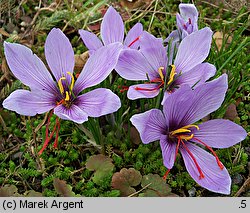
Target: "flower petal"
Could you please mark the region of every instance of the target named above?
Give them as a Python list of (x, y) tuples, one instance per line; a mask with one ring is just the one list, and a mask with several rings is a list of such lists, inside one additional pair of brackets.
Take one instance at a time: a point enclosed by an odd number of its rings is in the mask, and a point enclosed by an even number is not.
[(114, 43), (100, 48), (93, 53), (87, 61), (75, 84), (74, 89), (75, 96), (76, 95), (84, 89), (98, 84), (107, 78), (107, 77), (115, 67), (117, 63), (120, 52), (122, 49), (122, 44), (118, 43)]
[(190, 156), (189, 154), (183, 146), (180, 146), (180, 150), (183, 157), (186, 168), (192, 178), (201, 186), (211, 191), (224, 194), (230, 194), (231, 183), (231, 179), (228, 172), (226, 168), (224, 168), (221, 170), (216, 161), (215, 157), (199, 147), (188, 142), (185, 143), (187, 147), (193, 155), (201, 169), (205, 177), (200, 179), (199, 177), (200, 175), (196, 166), (193, 160)]
[[(158, 84), (154, 84), (152, 83), (150, 84), (140, 84), (134, 85), (129, 87), (127, 94), (127, 97), (131, 100), (133, 100), (141, 98), (151, 98), (155, 97), (159, 94), (160, 90), (159, 88), (158, 90)], [(145, 91), (148, 89), (155, 89), (152, 91)], [(139, 88), (144, 89), (146, 90), (139, 90), (135, 88)]]
[(140, 42), (140, 51), (144, 56), (146, 59), (150, 64), (155, 72), (158, 72), (158, 70), (161, 66), (162, 67), (166, 68), (167, 62), (168, 62), (166, 49), (164, 48), (163, 44), (163, 40), (155, 37), (149, 33), (145, 31), (144, 31), (141, 37)]
[(167, 140), (167, 136), (166, 135), (162, 135), (160, 139), (160, 144), (162, 152), (163, 160), (163, 165), (169, 169), (171, 169), (173, 167), (175, 160), (175, 155), (177, 144), (175, 143), (171, 143)]
[(206, 27), (189, 35), (184, 38), (180, 44), (174, 63), (176, 67), (176, 72), (178, 73), (182, 72), (183, 73), (191, 69), (197, 65), (203, 62), (207, 57), (209, 53), (211, 45), (212, 37), (212, 32), (210, 28)]
[(32, 116), (36, 115), (37, 114), (41, 114), (48, 111), (52, 109), (56, 106), (56, 100), (54, 96), (50, 93), (48, 93), (44, 91), (39, 91), (39, 93), (35, 93), (27, 90), (17, 90), (13, 92), (3, 101), (3, 107), (9, 110), (15, 111), (16, 112), (21, 115)]
[[(194, 4), (188, 4), (182, 3), (178, 5), (180, 6), (179, 7), (180, 13), (182, 17), (185, 21), (188, 21), (189, 19), (190, 18), (192, 22), (191, 24), (194, 26), (197, 25), (198, 17), (198, 11)], [(198, 27), (194, 27), (196, 28), (195, 31), (196, 31)]]
[[(173, 64), (173, 58), (175, 54), (178, 49), (180, 42), (180, 38), (181, 36), (178, 30), (173, 30), (175, 31), (172, 31), (169, 35), (164, 41), (164, 43), (167, 43), (166, 49), (166, 53), (168, 53), (168, 64), (166, 65), (170, 65)], [(170, 44), (170, 48), (169, 50), (169, 46)]]
[(165, 96), (165, 101), (163, 103), (163, 111), (166, 118), (167, 125), (169, 126), (170, 130), (174, 130), (180, 128), (181, 126), (181, 122), (183, 118), (186, 114), (187, 113), (187, 109), (191, 107), (192, 103), (192, 100), (194, 93), (191, 88), (187, 85), (182, 85), (177, 91), (170, 95), (166, 97)]
[(165, 121), (165, 119), (161, 111), (157, 109), (153, 109), (143, 113), (137, 114), (132, 116), (130, 120), (135, 127), (136, 127), (140, 134), (141, 139), (144, 144), (148, 144), (149, 143), (160, 139), (162, 135), (166, 135), (167, 127)]
[(177, 78), (174, 83), (178, 85), (184, 84), (188, 84), (191, 87), (195, 86), (196, 87), (204, 83), (210, 78), (215, 75), (216, 71), (216, 67), (213, 65), (209, 63), (203, 63), (199, 64), (190, 70), (184, 73), (178, 77)]
[(179, 41), (180, 40), (180, 36), (178, 30), (173, 30), (175, 31), (172, 31), (169, 35), (164, 41), (164, 43), (168, 43), (171, 39), (172, 43), (175, 43)]
[(76, 123), (78, 123), (80, 124), (88, 120), (88, 116), (87, 113), (82, 110), (76, 105), (75, 106), (74, 104), (70, 106), (70, 108), (65, 107), (64, 105), (60, 105), (55, 108), (54, 110), (54, 114), (55, 114), (60, 118), (64, 120), (70, 120)]
[(24, 84), (28, 86), (33, 89), (38, 89), (50, 92), (54, 92), (55, 93), (58, 91), (54, 81), (51, 75), (47, 69), (42, 61), (34, 54), (33, 54), (31, 50), (23, 45), (12, 43), (4, 42), (4, 46), (5, 54), (8, 65), (15, 76)]
[(119, 97), (111, 91), (112, 90), (101, 88), (99, 88), (84, 94), (78, 97), (76, 101), (78, 107), (88, 114), (88, 116), (93, 117), (100, 117), (100, 116), (115, 112), (116, 111), (121, 107), (121, 103)]
[(176, 22), (178, 30), (181, 32), (185, 29), (184, 28), (183, 26), (186, 24), (184, 20), (180, 14), (178, 12), (176, 15)]
[(204, 117), (210, 113), (218, 109), (221, 105), (224, 100), (226, 91), (227, 91), (228, 85), (227, 80), (227, 76), (228, 75), (224, 74), (218, 78), (214, 80), (201, 85), (195, 88), (192, 101), (190, 100), (192, 104), (191, 103), (190, 107), (186, 107), (187, 110), (185, 115), (182, 119), (181, 124), (184, 126), (190, 124), (192, 124)]
[(121, 42), (122, 44), (124, 37), (124, 24), (122, 18), (118, 12), (111, 6), (110, 6), (108, 10), (106, 12), (103, 18), (103, 20), (101, 24), (101, 30), (100, 30), (103, 43), (106, 45), (116, 42)]
[[(201, 124), (199, 124), (199, 130), (196, 129), (192, 131), (192, 134), (194, 134), (194, 137), (202, 141), (208, 145), (208, 146), (216, 148), (228, 148), (245, 139), (247, 135), (247, 132), (239, 125), (231, 121), (223, 119), (213, 119), (215, 120), (210, 120)], [(194, 142), (199, 143), (199, 142), (193, 139), (191, 140)]]
[(163, 109), (167, 122), (169, 122), (169, 126), (173, 129), (182, 127), (188, 125), (192, 124), (214, 111), (220, 107), (224, 99), (227, 88), (227, 75), (223, 74), (222, 76), (212, 81), (203, 84), (197, 87), (193, 91), (188, 85), (184, 85), (180, 87), (177, 91), (170, 95), (164, 103), (163, 105)]
[(146, 73), (148, 73), (149, 78), (152, 79), (157, 78), (157, 74), (152, 68), (145, 58), (139, 51), (132, 49), (127, 49), (122, 51), (119, 57), (118, 62), (115, 69), (120, 76), (128, 80), (147, 80), (147, 76)]
[(74, 53), (73, 49), (69, 40), (60, 29), (56, 28), (53, 28), (48, 35), (45, 44), (45, 54), (47, 62), (53, 74), (57, 81), (62, 77), (65, 76), (67, 79), (69, 85), (71, 81), (71, 77), (66, 73), (68, 72), (72, 73), (74, 68), (75, 61), (74, 57)]
[(83, 41), (85, 45), (89, 50), (92, 53), (96, 50), (102, 47), (103, 45), (101, 41), (94, 33), (84, 30), (79, 30), (79, 32), (80, 36)]
[(133, 49), (138, 49), (138, 48), (140, 44), (140, 38), (138, 41), (134, 42), (137, 38), (141, 36), (143, 32), (143, 27), (141, 23), (138, 23), (136, 24), (129, 30), (127, 35), (124, 41), (124, 45), (128, 46)]

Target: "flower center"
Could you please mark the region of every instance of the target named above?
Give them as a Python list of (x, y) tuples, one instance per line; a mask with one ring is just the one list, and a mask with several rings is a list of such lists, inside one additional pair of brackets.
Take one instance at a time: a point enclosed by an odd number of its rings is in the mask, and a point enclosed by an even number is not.
[[(150, 91), (154, 91), (158, 90), (163, 87), (164, 87), (165, 81), (165, 77), (163, 73), (164, 67), (159, 67), (158, 72), (159, 73), (159, 77), (152, 80), (149, 80), (149, 82), (144, 82), (147, 84), (153, 83), (157, 83), (159, 85), (157, 86), (156, 87), (151, 89), (147, 88), (136, 87), (135, 90)], [(175, 74), (176, 76), (175, 68), (176, 70), (175, 65), (171, 65), (172, 68), (170, 74), (167, 84), (168, 87), (173, 81), (174, 79)]]
[[(224, 167), (220, 161), (217, 155), (211, 147), (206, 144), (206, 143), (195, 137), (191, 130), (189, 128), (195, 127), (194, 128), (198, 129), (196, 130), (200, 130), (199, 126), (191, 124), (170, 132), (169, 135), (169, 137), (173, 139), (176, 138), (177, 138), (178, 142), (177, 142), (174, 160), (175, 161), (180, 145), (186, 150), (190, 157), (193, 161), (199, 173), (199, 177), (200, 179), (205, 178), (205, 176), (202, 171), (195, 157), (189, 149), (185, 142), (186, 141), (191, 140), (191, 139), (205, 146), (214, 156), (219, 167), (220, 167), (221, 171)], [(170, 169), (169, 168), (163, 177), (165, 180), (170, 171)], [(186, 134), (189, 133), (191, 134)]]
[(191, 18), (188, 18), (188, 20), (185, 25), (184, 23), (183, 26), (184, 30), (186, 30), (189, 34), (192, 33), (193, 29), (193, 27), (192, 23)]
[[(185, 126), (176, 130), (175, 130), (171, 132), (170, 133), (170, 137), (176, 137), (181, 139), (182, 140), (189, 140), (193, 138), (194, 134), (188, 135), (184, 133), (189, 133), (192, 131), (187, 128), (195, 127), (198, 131), (199, 129), (200, 128), (196, 125), (188, 125), (186, 126)], [(185, 134), (182, 134), (183, 133)]]
[[(62, 104), (68, 108), (70, 107), (72, 103), (71, 102), (71, 98), (74, 94), (73, 93), (73, 89), (75, 81), (74, 78), (73, 74), (71, 72), (67, 72), (67, 74), (71, 77), (71, 81), (70, 85), (67, 85), (64, 87), (63, 83), (61, 82), (66, 80), (66, 77), (65, 76), (61, 77), (58, 81), (58, 85), (60, 92), (63, 97), (58, 103), (57, 101), (57, 105), (58, 105)], [(65, 90), (65, 87), (67, 87), (66, 88)]]

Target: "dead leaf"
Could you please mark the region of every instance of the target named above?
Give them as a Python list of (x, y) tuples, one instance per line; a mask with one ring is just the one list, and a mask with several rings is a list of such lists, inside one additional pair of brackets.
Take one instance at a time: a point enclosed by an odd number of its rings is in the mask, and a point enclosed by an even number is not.
[(74, 197), (75, 195), (76, 194), (72, 191), (72, 187), (66, 183), (66, 181), (58, 179), (59, 178), (55, 178), (53, 181), (53, 184), (56, 191), (60, 196), (65, 197)]
[(232, 103), (227, 107), (227, 109), (224, 116), (225, 119), (229, 119), (229, 120), (233, 121), (238, 117), (237, 108), (236, 110), (236, 105)]
[(86, 52), (85, 52), (80, 55), (76, 55), (74, 56), (75, 58), (75, 65), (74, 70), (77, 72), (83, 71), (82, 70), (86, 62), (89, 57), (89, 54), (87, 50)]
[[(141, 143), (141, 139), (139, 133), (135, 127), (133, 126), (131, 126), (130, 129), (130, 138), (131, 142), (137, 145)], [(128, 131), (128, 125), (126, 124), (124, 124), (123, 127), (126, 132)]]
[(92, 31), (99, 31), (100, 29), (101, 24), (99, 23), (92, 25), (88, 25), (88, 28)]
[(133, 168), (129, 168), (129, 169), (124, 168), (119, 171), (121, 172), (117, 172), (113, 175), (111, 184), (114, 189), (116, 189), (120, 190), (121, 194), (121, 196), (128, 196), (131, 194), (135, 193), (137, 191), (131, 186), (136, 186), (140, 184), (142, 177), (139, 171), (138, 171)]
[(215, 42), (219, 50), (221, 49), (223, 43), (223, 39), (226, 39), (226, 44), (230, 44), (232, 41), (232, 37), (227, 35), (226, 33), (223, 37), (223, 32), (218, 31), (214, 33), (213, 37), (215, 40)]
[(0, 188), (0, 197), (9, 197), (18, 196), (19, 194), (18, 195), (18, 190), (16, 186), (14, 185), (6, 185)]
[(26, 197), (43, 197), (42, 193), (34, 191), (35, 190), (30, 190), (29, 192), (28, 190)]
[(2, 28), (0, 28), (0, 34), (1, 34), (7, 37), (11, 37), (9, 36), (11, 35)]
[(153, 0), (120, 0), (121, 6), (123, 7), (127, 7), (129, 9), (133, 9), (138, 8), (145, 5), (149, 5), (149, 3)]

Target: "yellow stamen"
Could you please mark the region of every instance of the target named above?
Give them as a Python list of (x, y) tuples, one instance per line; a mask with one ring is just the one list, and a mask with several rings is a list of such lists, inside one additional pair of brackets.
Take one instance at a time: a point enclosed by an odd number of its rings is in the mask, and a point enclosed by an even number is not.
[(71, 76), (71, 80), (70, 91), (72, 91), (74, 86), (74, 82), (75, 82), (73, 74), (71, 72), (67, 72), (67, 74)]
[(64, 88), (62, 84), (62, 80), (66, 80), (66, 78), (65, 77), (61, 77), (58, 81), (58, 82), (59, 89), (62, 95), (64, 92)]
[(193, 127), (195, 127), (198, 131), (200, 129), (199, 126), (195, 125), (188, 125), (181, 128), (187, 129)]
[(187, 129), (181, 128), (179, 129), (178, 129), (174, 131), (171, 132), (171, 135), (176, 135), (174, 134), (183, 133), (190, 132), (192, 131)]
[(171, 65), (172, 68), (170, 73), (169, 82), (168, 80), (167, 85), (171, 84), (173, 82), (174, 78), (174, 77), (177, 73), (175, 72), (176, 68), (175, 65)]
[(164, 77), (163, 73), (164, 67), (160, 67), (158, 70), (161, 80), (164, 81)]
[(189, 135), (191, 136), (187, 135), (181, 135), (180, 138), (181, 139), (185, 140), (189, 140), (193, 138), (194, 134)]
[(64, 100), (67, 101), (71, 100), (70, 99), (70, 97), (68, 91), (66, 91), (66, 96)]
[[(195, 127), (198, 131), (199, 129), (200, 128), (196, 125), (189, 125), (185, 126), (176, 130), (173, 131), (169, 134), (173, 136), (179, 133), (185, 133), (190, 132), (192, 131), (187, 128), (190, 128)], [(192, 136), (184, 135), (179, 136), (183, 139), (190, 137), (191, 137), (190, 140), (193, 136), (192, 135), (194, 134), (190, 135)]]

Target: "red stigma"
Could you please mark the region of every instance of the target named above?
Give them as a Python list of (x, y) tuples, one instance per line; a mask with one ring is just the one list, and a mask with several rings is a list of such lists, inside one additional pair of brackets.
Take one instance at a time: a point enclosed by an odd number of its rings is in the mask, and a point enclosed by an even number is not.
[(165, 181), (171, 169), (168, 169), (164, 175), (163, 178)]
[(60, 124), (58, 116), (56, 119), (56, 123), (51, 133), (50, 132), (50, 136), (48, 133), (49, 131), (50, 119), (53, 114), (53, 110), (52, 110), (49, 115), (48, 120), (46, 125), (45, 138), (46, 136), (44, 144), (42, 148), (38, 153), (40, 155), (42, 154), (45, 149), (46, 149), (54, 134), (56, 131), (56, 135), (54, 143), (54, 147), (57, 148), (58, 144), (58, 138), (59, 136)]
[(183, 23), (183, 27), (186, 31), (187, 30), (187, 26), (184, 24)]
[(149, 82), (147, 82), (147, 84), (154, 83), (160, 83), (156, 88), (152, 88), (152, 89), (147, 88), (135, 87), (135, 90), (146, 91), (155, 91), (159, 89), (164, 85), (164, 81), (163, 81), (159, 78), (157, 78)]
[[(181, 139), (178, 137), (178, 142), (176, 148), (174, 160), (175, 163), (176, 158), (179, 148)], [(171, 169), (168, 169), (164, 175), (163, 178), (165, 181)]]
[(131, 47), (134, 43), (140, 39), (140, 36), (138, 37), (129, 44), (128, 47)]
[(188, 19), (190, 26), (191, 24), (191, 18)]
[(182, 139), (181, 141), (183, 146), (186, 151), (187, 151), (189, 155), (192, 159), (195, 165), (198, 170), (199, 174), (200, 174), (199, 179), (201, 179), (205, 177), (197, 161), (192, 153), (188, 148), (183, 141)]
[(224, 167), (220, 161), (217, 155), (213, 149), (212, 148), (202, 141), (196, 138), (191, 138), (199, 142), (205, 146), (206, 148), (210, 150), (216, 159), (217, 163), (221, 170), (223, 170)]

